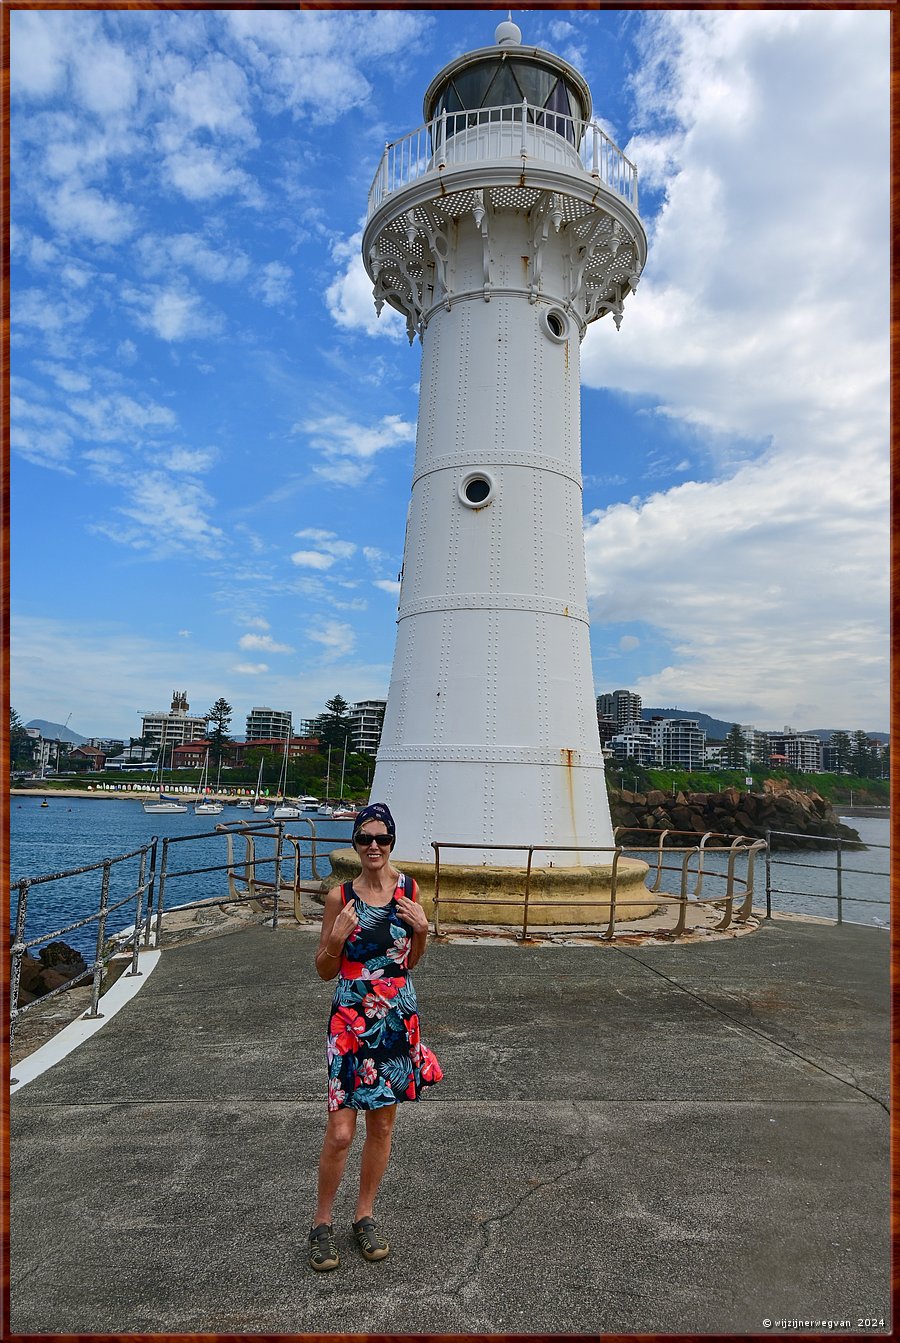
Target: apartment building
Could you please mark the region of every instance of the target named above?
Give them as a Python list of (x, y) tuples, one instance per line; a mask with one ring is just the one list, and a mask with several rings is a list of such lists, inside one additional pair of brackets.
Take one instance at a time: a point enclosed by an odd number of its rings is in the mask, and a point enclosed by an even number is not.
[(379, 746), (384, 714), (386, 707), (386, 700), (374, 699), (356, 703), (349, 709), (349, 719), (351, 727), (351, 743), (353, 751), (375, 755)]
[(599, 695), (596, 702), (598, 718), (613, 719), (618, 727), (622, 728), (631, 723), (641, 721), (642, 709), (642, 700), (640, 695), (624, 689), (620, 689), (613, 692)]
[(266, 706), (252, 707), (246, 718), (246, 741), (255, 742), (289, 738), (292, 732), (292, 716), (290, 711), (276, 710)]
[(656, 716), (648, 725), (656, 750), (657, 759), (662, 767), (691, 770), (703, 768), (705, 762), (706, 742), (706, 732), (700, 728), (698, 719), (664, 719)]
[(786, 725), (783, 732), (768, 732), (769, 754), (773, 764), (779, 758), (778, 763), (783, 762), (787, 768), (801, 772), (820, 773), (823, 767), (822, 742), (816, 737), (799, 734)]
[(658, 747), (649, 731), (640, 729), (635, 723), (631, 727), (613, 736), (609, 744), (613, 758), (619, 764), (633, 763), (645, 767), (653, 767), (659, 763), (657, 756)]
[(147, 738), (150, 745), (157, 753), (163, 746), (167, 752), (173, 747), (205, 737), (208, 720), (206, 716), (190, 715), (186, 692), (173, 692), (170, 711), (142, 711), (142, 736)]

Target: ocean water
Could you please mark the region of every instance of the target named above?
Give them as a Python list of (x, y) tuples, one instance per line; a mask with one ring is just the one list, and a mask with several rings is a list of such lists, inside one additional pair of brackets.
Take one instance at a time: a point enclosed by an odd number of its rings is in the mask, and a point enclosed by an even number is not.
[[(50, 798), (48, 808), (41, 808), (41, 798), (12, 795), (10, 815), (10, 881), (78, 868), (130, 852), (148, 843), (155, 835), (159, 839), (206, 835), (220, 822), (265, 819), (228, 806), (218, 816), (195, 816), (192, 810), (178, 814), (146, 814), (137, 800)], [(30, 888), (25, 939), (42, 937), (98, 910), (103, 870), (99, 870)], [(229, 896), (226, 872), (177, 877), (173, 872), (227, 863), (226, 840), (221, 834), (170, 844), (164, 902), (165, 909), (201, 898)], [(132, 893), (139, 881), (139, 857), (135, 857), (110, 868), (110, 905)], [(319, 854), (348, 844), (353, 822), (316, 818)], [(61, 939), (92, 960), (96, 949), (97, 925), (93, 923), (62, 935)], [(106, 936), (134, 924), (135, 903), (131, 901), (107, 917)], [(273, 856), (274, 841), (256, 838), (257, 858)], [(309, 826), (285, 821), (286, 834), (309, 835)], [(245, 851), (244, 841), (234, 840), (234, 862), (242, 861)], [(16, 925), (16, 890), (11, 891), (10, 926)], [(311, 864), (307, 856), (301, 864), (302, 877), (312, 879)], [(271, 878), (273, 863), (260, 869), (260, 877)], [(319, 863), (319, 872), (327, 871), (327, 861)]]
[[(843, 849), (841, 856), (842, 921), (889, 928), (890, 821), (882, 818), (839, 817), (844, 823), (854, 828), (868, 847), (862, 850)], [(796, 913), (833, 920), (837, 918), (837, 879), (836, 846), (827, 849), (791, 852), (774, 852), (770, 857), (771, 905), (773, 912)], [(711, 874), (727, 872), (728, 854), (713, 851), (704, 857), (703, 899), (724, 895), (724, 883)], [(763, 851), (755, 858), (753, 909), (764, 910), (766, 906), (766, 858)], [(676, 894), (680, 888), (680, 872), (666, 872), (662, 888)], [(692, 857), (689, 867), (688, 891), (693, 895), (698, 860)], [(739, 859), (735, 869), (736, 876), (743, 879), (747, 864)], [(640, 853), (646, 861), (654, 861), (649, 854)]]
[[(146, 815), (138, 801), (51, 798), (48, 808), (41, 807), (39, 798), (12, 796), (10, 818), (12, 880), (77, 868), (137, 849), (155, 836), (159, 838), (200, 835), (213, 830), (218, 821), (249, 819), (249, 812), (228, 807), (220, 816)], [(836, 877), (834, 850), (775, 854), (771, 862), (772, 906), (776, 910), (836, 918)], [(842, 853), (845, 921), (888, 927), (888, 897), (889, 852), (886, 846)], [(42, 937), (98, 909), (102, 872), (97, 871), (30, 889), (25, 938)], [(224, 837), (216, 835), (169, 846), (169, 872), (227, 862)], [(206, 873), (193, 876), (166, 878), (165, 909), (200, 898), (228, 895), (225, 873)], [(111, 868), (110, 904), (130, 893), (139, 882), (137, 857)], [(320, 853), (348, 844), (353, 823), (317, 820)], [(846, 818), (870, 847), (889, 844), (887, 819)], [(62, 935), (62, 939), (88, 957), (96, 948), (96, 923)], [(107, 935), (134, 924), (133, 901), (109, 916)], [(761, 857), (756, 863), (754, 907), (765, 905), (765, 863)], [(708, 870), (725, 870), (726, 856), (711, 854), (706, 860)], [(274, 853), (272, 841), (257, 840), (258, 857)], [(722, 885), (709, 878), (703, 895), (721, 894)], [(663, 888), (678, 891), (678, 876), (670, 873)], [(309, 834), (306, 825), (287, 824), (288, 833)], [(244, 856), (244, 843), (235, 841), (235, 862)], [(303, 878), (312, 878), (308, 857), (301, 865)], [(14, 891), (10, 911), (11, 928), (16, 915)], [(271, 874), (271, 864), (260, 875)]]

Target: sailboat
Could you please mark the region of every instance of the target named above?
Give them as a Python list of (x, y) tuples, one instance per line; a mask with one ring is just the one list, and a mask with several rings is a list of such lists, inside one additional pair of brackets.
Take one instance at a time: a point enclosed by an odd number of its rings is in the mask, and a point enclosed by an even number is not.
[(253, 813), (261, 813), (268, 814), (269, 808), (269, 804), (263, 801), (260, 796), (260, 790), (264, 761), (264, 757), (260, 759), (259, 772), (252, 809)]
[(165, 814), (186, 813), (188, 809), (186, 804), (174, 797), (165, 795), (162, 788), (165, 740), (165, 725), (164, 723), (159, 754), (158, 783), (158, 800), (151, 802), (146, 801), (142, 803), (144, 812), (148, 814)]
[(198, 790), (201, 795), (201, 800), (194, 802), (194, 815), (217, 815), (223, 811), (223, 804), (219, 801), (207, 797), (208, 785), (209, 750), (207, 750)]
[(300, 807), (289, 802), (286, 796), (289, 738), (285, 738), (284, 753), (277, 791), (277, 795), (281, 797), (281, 801), (277, 803), (272, 814), (273, 819), (286, 819), (300, 817)]

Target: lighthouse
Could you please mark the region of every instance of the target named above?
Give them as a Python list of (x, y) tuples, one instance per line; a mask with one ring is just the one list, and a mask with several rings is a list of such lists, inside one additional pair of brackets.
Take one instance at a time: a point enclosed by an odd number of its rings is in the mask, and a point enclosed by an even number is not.
[(590, 323), (603, 317), (620, 324), (625, 297), (636, 287), (646, 256), (646, 235), (638, 215), (636, 169), (593, 120), (590, 90), (579, 71), (554, 53), (524, 45), (518, 25), (506, 20), (496, 28), (495, 43), (454, 59), (437, 74), (424, 94), (424, 125), (387, 146), (371, 187), (362, 249), (378, 312), (386, 303), (404, 316), (410, 341), (421, 340), (422, 360), (416, 450), (405, 539), (392, 674), (371, 796), (389, 803), (398, 824), (397, 861), (431, 862), (433, 841), (464, 846), (442, 852), (441, 863), (491, 868), (517, 861), (497, 845), (550, 845), (534, 864), (581, 866), (599, 859), (579, 846), (613, 846), (591, 664), (583, 534), (580, 428), (580, 344)]

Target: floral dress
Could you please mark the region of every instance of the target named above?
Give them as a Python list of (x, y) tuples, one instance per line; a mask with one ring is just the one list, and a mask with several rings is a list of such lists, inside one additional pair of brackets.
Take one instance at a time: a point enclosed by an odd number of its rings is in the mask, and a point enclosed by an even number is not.
[[(422, 1087), (441, 1081), (443, 1073), (433, 1053), (421, 1042), (416, 994), (407, 969), (411, 938), (410, 929), (400, 918), (395, 895), (405, 890), (408, 880), (402, 873), (389, 903), (383, 907), (372, 907), (354, 892), (349, 881), (341, 887), (342, 903), (352, 900), (360, 923), (345, 942), (331, 1010), (326, 1050), (329, 1073), (328, 1108), (374, 1109), (406, 1100), (417, 1100)], [(411, 882), (411, 898), (416, 900), (416, 882)]]

